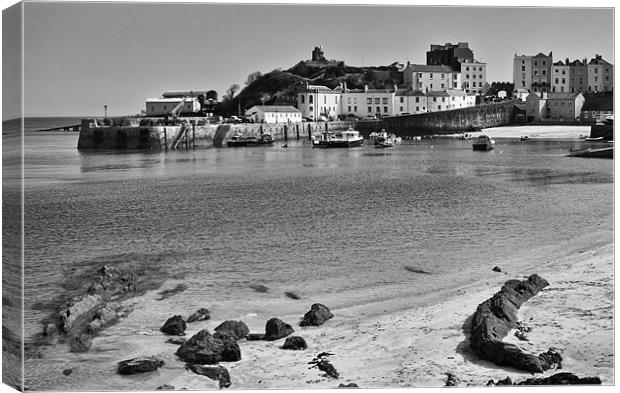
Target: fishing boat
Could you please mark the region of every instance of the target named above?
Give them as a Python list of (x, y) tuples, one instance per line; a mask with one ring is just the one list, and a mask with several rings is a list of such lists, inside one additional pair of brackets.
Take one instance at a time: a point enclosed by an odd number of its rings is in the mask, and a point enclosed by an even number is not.
[(472, 144), (473, 150), (488, 151), (493, 149), (493, 144), (494, 146), (495, 141), (489, 138), (489, 137), (485, 135), (481, 135), (475, 139), (474, 140)]
[(234, 147), (247, 146), (247, 138), (246, 138), (240, 134), (235, 134), (228, 140), (227, 141), (227, 146), (230, 147)]
[(393, 147), (394, 145), (402, 142), (402, 138), (398, 137), (392, 133), (388, 134), (383, 128), (380, 132), (372, 132), (369, 136), (371, 143), (373, 143), (376, 148), (382, 148)]
[(606, 158), (613, 159), (613, 147), (609, 147), (597, 148), (588, 147), (583, 149), (570, 150), (568, 156), (573, 157), (601, 158)]
[(271, 134), (267, 133), (263, 133), (258, 137), (250, 137), (246, 138), (247, 146), (266, 145), (271, 145), (275, 142)]
[(529, 136), (521, 136), (520, 139), (522, 141), (528, 141), (530, 140)]
[(359, 131), (354, 130), (352, 127), (345, 131), (335, 131), (337, 132), (327, 131), (323, 132), (319, 138), (313, 140), (312, 143), (313, 147), (324, 148), (344, 148), (360, 146), (363, 144), (363, 137), (359, 135)]

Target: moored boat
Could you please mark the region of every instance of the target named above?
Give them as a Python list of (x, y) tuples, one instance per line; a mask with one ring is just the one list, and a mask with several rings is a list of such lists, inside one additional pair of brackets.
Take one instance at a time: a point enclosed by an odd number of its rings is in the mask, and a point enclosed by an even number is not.
[(473, 150), (487, 151), (493, 149), (493, 144), (494, 146), (495, 141), (489, 138), (488, 136), (484, 135), (480, 135), (474, 140), (472, 144)]
[(613, 147), (596, 148), (588, 147), (588, 148), (573, 150), (571, 149), (568, 156), (573, 157), (601, 158), (608, 158), (613, 159)]
[(250, 137), (246, 139), (247, 143), (248, 146), (261, 145), (269, 145), (273, 144), (274, 140), (271, 134), (267, 133), (263, 133), (265, 134), (262, 134), (258, 137)]
[(247, 146), (247, 138), (244, 137), (240, 134), (235, 134), (230, 138), (232, 139), (227, 140), (227, 146), (230, 147), (234, 147)]
[(313, 147), (326, 148), (341, 148), (361, 146), (363, 143), (363, 137), (359, 136), (359, 131), (350, 128), (345, 131), (335, 131), (337, 132), (327, 131), (323, 132), (319, 138), (313, 140)]

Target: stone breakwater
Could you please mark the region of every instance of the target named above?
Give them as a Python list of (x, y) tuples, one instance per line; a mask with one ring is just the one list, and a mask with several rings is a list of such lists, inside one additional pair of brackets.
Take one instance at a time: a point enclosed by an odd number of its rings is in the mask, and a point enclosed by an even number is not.
[(83, 119), (78, 142), (78, 150), (148, 150), (152, 151), (171, 150), (183, 150), (196, 148), (219, 147), (226, 147), (226, 140), (236, 133), (246, 137), (253, 136), (257, 137), (264, 133), (270, 133), (276, 141), (308, 139), (312, 136), (327, 130), (333, 131), (346, 129), (354, 124), (350, 122), (312, 122), (277, 124), (201, 124), (200, 119), (188, 119), (186, 123), (176, 122), (165, 122), (152, 119), (127, 118), (129, 119), (116, 119), (107, 125), (100, 125), (104, 123), (93, 119)]

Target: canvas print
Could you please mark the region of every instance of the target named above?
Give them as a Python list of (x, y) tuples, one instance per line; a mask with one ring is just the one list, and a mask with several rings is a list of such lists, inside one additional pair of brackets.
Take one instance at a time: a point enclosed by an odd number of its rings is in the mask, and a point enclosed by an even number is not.
[(392, 5), (99, 2), (23, 1), (3, 10), (2, 243), (2, 296), (3, 382), (20, 391), (145, 391), (164, 390), (476, 387), (511, 385), (614, 385), (614, 111), (614, 9), (610, 7), (492, 7)]

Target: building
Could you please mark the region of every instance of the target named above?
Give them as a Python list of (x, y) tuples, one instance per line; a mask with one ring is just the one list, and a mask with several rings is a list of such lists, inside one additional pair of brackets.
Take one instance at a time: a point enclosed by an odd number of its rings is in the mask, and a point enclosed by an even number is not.
[(370, 89), (366, 85), (364, 89), (346, 90), (342, 94), (342, 104), (341, 113), (344, 115), (353, 115), (362, 118), (374, 115), (378, 117), (385, 116), (389, 116), (394, 114), (394, 98), (397, 87), (395, 86), (393, 90), (385, 89)]
[(600, 55), (596, 55), (595, 58), (591, 59), (587, 66), (588, 78), (588, 92), (594, 93), (595, 92), (600, 92), (613, 91), (613, 65), (604, 60)]
[(197, 113), (200, 111), (201, 107), (200, 103), (196, 97), (178, 98), (180, 97), (166, 98), (150, 98), (146, 100), (146, 116), (163, 116), (172, 115), (172, 111), (178, 108), (176, 113), (173, 115), (189, 115)]
[(304, 88), (298, 93), (297, 98), (298, 108), (301, 113), (302, 117), (316, 121), (322, 118), (329, 119), (336, 119), (341, 113), (341, 105), (340, 101), (342, 94), (343, 88), (340, 86), (333, 90), (325, 86), (319, 85), (312, 85), (306, 84)]
[(412, 90), (400, 90), (395, 93), (395, 110), (394, 115), (403, 115), (425, 113), (427, 112), (427, 97), (424, 92), (417, 90)]
[(462, 85), (461, 77), (461, 73), (452, 69), (449, 65), (418, 65), (407, 63), (403, 75), (403, 81), (406, 86), (412, 90), (419, 90), (424, 92), (437, 91), (444, 91), (450, 89), (460, 89)]
[(588, 80), (588, 73), (587, 60), (583, 58), (583, 61), (576, 60), (569, 63), (568, 59), (565, 60), (569, 64), (570, 76), (570, 92), (574, 93), (578, 92), (585, 93), (587, 92)]
[(298, 123), (302, 121), (301, 113), (298, 109), (291, 106), (255, 105), (245, 111), (245, 115), (251, 117), (255, 122), (264, 123)]
[(552, 51), (547, 55), (540, 53), (534, 56), (528, 56), (524, 55), (518, 56), (515, 54), (513, 61), (513, 82), (516, 89), (521, 88), (526, 89), (531, 92), (538, 93), (547, 92), (551, 90), (551, 68), (553, 63), (552, 56)]
[(426, 52), (426, 65), (445, 65), (449, 66), (456, 71), (461, 71), (461, 63), (467, 60), (473, 61), (474, 57), (471, 49), (469, 49), (469, 44), (466, 42), (460, 42), (457, 44), (446, 43), (445, 45), (431, 45), (430, 50)]
[(565, 63), (560, 61), (553, 63), (551, 71), (552, 78), (551, 79), (551, 91), (560, 93), (571, 92), (570, 66), (567, 58)]
[(438, 91), (428, 92), (426, 95), (428, 112), (432, 112), (458, 109), (468, 107), (475, 106), (475, 95), (470, 95), (462, 90), (448, 90), (444, 91)]
[(537, 122), (547, 120), (572, 121), (580, 117), (582, 108), (586, 98), (580, 93), (552, 93), (542, 93), (539, 95), (531, 92), (526, 98), (526, 118), (527, 122)]
[(473, 59), (466, 59), (461, 62), (461, 71), (462, 89), (466, 91), (469, 94), (485, 94), (487, 90), (486, 79), (486, 64)]

